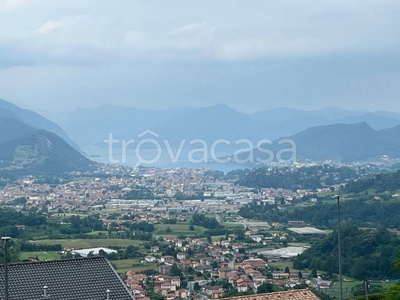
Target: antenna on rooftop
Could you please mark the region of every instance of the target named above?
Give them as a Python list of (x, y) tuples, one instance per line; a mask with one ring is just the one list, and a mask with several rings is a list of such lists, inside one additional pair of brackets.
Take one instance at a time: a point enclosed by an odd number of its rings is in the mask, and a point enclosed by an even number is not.
[(110, 291), (111, 290), (107, 289), (106, 294), (107, 294), (107, 298), (105, 299), (110, 300)]
[(43, 289), (43, 294), (44, 298), (48, 298), (50, 296), (47, 294), (48, 286), (44, 286)]
[(4, 278), (5, 296), (5, 300), (9, 300), (9, 294), (8, 287), (9, 289), (8, 280), (8, 242), (12, 239), (9, 237), (2, 237), (1, 240), (3, 240), (4, 244)]

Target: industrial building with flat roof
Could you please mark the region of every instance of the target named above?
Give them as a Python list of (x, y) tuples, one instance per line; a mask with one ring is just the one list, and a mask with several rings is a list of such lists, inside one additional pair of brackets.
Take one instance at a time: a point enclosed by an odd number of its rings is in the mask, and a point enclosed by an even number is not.
[(326, 234), (326, 232), (322, 230), (312, 227), (297, 227), (293, 228), (289, 228), (287, 229), (295, 233), (303, 235), (319, 235)]

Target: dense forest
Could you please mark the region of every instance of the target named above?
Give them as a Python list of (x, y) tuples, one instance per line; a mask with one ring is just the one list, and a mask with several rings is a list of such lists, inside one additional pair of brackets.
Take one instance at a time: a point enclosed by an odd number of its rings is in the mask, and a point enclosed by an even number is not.
[[(285, 223), (290, 220), (302, 220), (313, 225), (325, 228), (336, 228), (337, 224), (337, 204), (322, 203), (318, 202), (316, 205), (302, 208), (296, 208), (292, 210), (278, 210), (275, 206), (250, 204), (251, 205), (242, 206), (239, 211), (239, 215), (245, 218), (273, 222), (280, 222)], [(400, 202), (386, 201), (380, 201), (366, 200), (362, 197), (355, 200), (343, 201), (341, 204), (341, 213), (343, 224), (354, 225), (360, 227), (381, 227), (400, 229)]]
[[(353, 226), (347, 226), (342, 229), (341, 235), (342, 255), (342, 270), (344, 275), (350, 276), (359, 280), (370, 279), (376, 279), (397, 278), (399, 274), (392, 271), (391, 262), (395, 260), (400, 254), (400, 238), (384, 229), (374, 230), (363, 230)], [(313, 245), (294, 260), (294, 268), (299, 269), (307, 268), (325, 271), (331, 275), (338, 272), (338, 245), (337, 232), (335, 231)]]
[(25, 213), (14, 211), (16, 210), (5, 208), (6, 209), (1, 208), (0, 211), (0, 236), (9, 236), (14, 238), (19, 236), (21, 232), (16, 226), (17, 225), (34, 226), (45, 225), (47, 222), (46, 218), (41, 215), (34, 212)]
[[(234, 174), (238, 176), (238, 185), (256, 188), (280, 188), (296, 190), (297, 189), (310, 189), (314, 190), (318, 188), (329, 187), (336, 184), (340, 184), (348, 181), (365, 177), (367, 174), (365, 170), (358, 171), (345, 167), (338, 168), (326, 165), (322, 166), (304, 167), (296, 169), (287, 167), (285, 168), (274, 168), (270, 169), (264, 168), (249, 170), (245, 173), (236, 171)], [(233, 174), (228, 173), (227, 176), (231, 178)]]
[(78, 216), (73, 215), (65, 219), (65, 222), (59, 227), (60, 233), (65, 234), (76, 234), (87, 233), (92, 231), (96, 231), (103, 230), (103, 221), (99, 219), (98, 215), (89, 216), (84, 218), (82, 218)]
[(378, 192), (393, 191), (400, 189), (400, 170), (395, 173), (379, 174), (370, 179), (358, 180), (349, 183), (345, 188), (346, 191), (351, 192), (359, 193), (365, 191), (369, 189), (374, 189)]

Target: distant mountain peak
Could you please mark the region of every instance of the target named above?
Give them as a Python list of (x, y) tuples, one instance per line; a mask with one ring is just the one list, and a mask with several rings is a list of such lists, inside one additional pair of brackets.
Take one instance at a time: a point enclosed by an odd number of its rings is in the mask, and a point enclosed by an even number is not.
[(4, 110), (8, 111), (14, 115), (17, 119), (30, 126), (35, 128), (42, 129), (52, 132), (56, 134), (62, 138), (69, 144), (76, 149), (79, 150), (79, 147), (73, 142), (59, 125), (47, 119), (41, 115), (35, 112), (28, 109), (23, 109), (16, 105), (12, 103), (2, 99), (0, 99), (0, 110)]

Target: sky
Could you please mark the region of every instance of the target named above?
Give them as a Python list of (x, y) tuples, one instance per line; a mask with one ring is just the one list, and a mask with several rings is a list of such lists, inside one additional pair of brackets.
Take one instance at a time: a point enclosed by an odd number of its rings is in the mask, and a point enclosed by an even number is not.
[(310, 110), (333, 106), (351, 109), (400, 111), (400, 0), (338, 0), (332, 1), (310, 0), (241, 0), (204, 0), (200, 1), (176, 0), (111, 0), (0, 0), (0, 98), (30, 109), (53, 112), (71, 110), (77, 107), (95, 107), (106, 103), (146, 109), (160, 110), (185, 107), (199, 107), (222, 103), (245, 113), (281, 107), (300, 108)]

